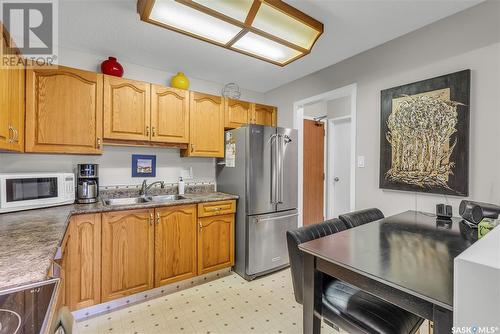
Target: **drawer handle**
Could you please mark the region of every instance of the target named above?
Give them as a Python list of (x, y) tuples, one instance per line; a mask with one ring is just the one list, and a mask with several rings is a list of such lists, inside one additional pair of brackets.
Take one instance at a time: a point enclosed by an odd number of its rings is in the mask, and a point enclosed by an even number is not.
[(156, 219), (156, 224), (159, 224), (160, 222), (160, 214), (161, 213), (157, 212)]
[(149, 126), (146, 126), (146, 136), (149, 136), (150, 134)]
[(155, 127), (152, 127), (152, 136), (155, 137), (156, 135), (156, 131)]
[(202, 230), (203, 226), (201, 222), (199, 222), (199, 229)]
[(149, 221), (150, 225), (152, 225), (154, 221), (154, 217), (153, 213), (150, 213), (150, 217)]

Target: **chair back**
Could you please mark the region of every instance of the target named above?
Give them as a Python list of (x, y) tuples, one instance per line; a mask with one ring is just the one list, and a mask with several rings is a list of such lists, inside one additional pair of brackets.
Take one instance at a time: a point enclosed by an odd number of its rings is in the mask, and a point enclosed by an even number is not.
[(347, 229), (346, 225), (340, 219), (332, 219), (321, 223), (305, 226), (294, 230), (286, 231), (288, 250), (290, 261), (292, 280), (295, 298), (298, 303), (302, 304), (303, 298), (303, 282), (302, 278), (303, 274), (303, 256), (298, 247), (299, 244), (339, 232)]
[(375, 208), (366, 209), (353, 212), (338, 216), (346, 225), (346, 226), (350, 228), (358, 226), (384, 218), (383, 213), (379, 209)]

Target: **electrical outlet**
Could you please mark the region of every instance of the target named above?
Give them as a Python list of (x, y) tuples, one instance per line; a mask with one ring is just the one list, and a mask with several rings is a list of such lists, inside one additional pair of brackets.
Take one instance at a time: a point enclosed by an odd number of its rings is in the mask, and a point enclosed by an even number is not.
[(365, 157), (363, 156), (358, 156), (358, 160), (357, 165), (358, 168), (365, 168)]
[(186, 168), (181, 168), (180, 175), (184, 180), (189, 179), (193, 179), (193, 169), (191, 166)]

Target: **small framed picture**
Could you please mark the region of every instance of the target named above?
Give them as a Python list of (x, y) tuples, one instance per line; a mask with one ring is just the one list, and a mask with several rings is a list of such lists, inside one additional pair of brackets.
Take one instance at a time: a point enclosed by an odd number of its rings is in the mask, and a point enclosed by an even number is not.
[(156, 155), (140, 155), (132, 154), (132, 177), (156, 177)]

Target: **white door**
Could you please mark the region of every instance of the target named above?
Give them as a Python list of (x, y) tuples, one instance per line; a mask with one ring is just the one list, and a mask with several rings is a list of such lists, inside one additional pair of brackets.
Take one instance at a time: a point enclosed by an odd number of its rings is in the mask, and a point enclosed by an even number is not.
[(329, 204), (329, 217), (337, 217), (342, 214), (350, 211), (351, 167), (351, 122), (350, 117), (329, 120), (329, 164), (330, 168), (329, 179)]

